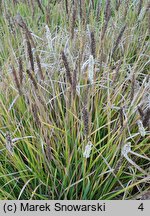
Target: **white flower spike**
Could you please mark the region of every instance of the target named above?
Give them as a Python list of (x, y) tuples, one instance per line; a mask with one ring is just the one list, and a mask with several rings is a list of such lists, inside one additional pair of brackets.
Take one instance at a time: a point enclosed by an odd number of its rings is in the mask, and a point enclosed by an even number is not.
[(89, 59), (88, 72), (88, 78), (91, 84), (93, 83), (94, 75), (94, 60), (93, 55), (90, 55)]
[(87, 145), (85, 146), (85, 150), (83, 154), (83, 157), (88, 158), (90, 157), (90, 155), (92, 148), (93, 144), (89, 141)]
[(46, 37), (48, 44), (50, 50), (53, 50), (52, 38), (50, 30), (48, 26), (48, 25), (45, 26), (46, 32)]
[(139, 134), (140, 133), (142, 137), (145, 137), (146, 133), (145, 129), (141, 120), (138, 120), (137, 122), (139, 130)]
[(126, 157), (126, 156), (131, 150), (131, 143), (129, 141), (128, 143), (124, 145), (121, 152), (124, 157)]

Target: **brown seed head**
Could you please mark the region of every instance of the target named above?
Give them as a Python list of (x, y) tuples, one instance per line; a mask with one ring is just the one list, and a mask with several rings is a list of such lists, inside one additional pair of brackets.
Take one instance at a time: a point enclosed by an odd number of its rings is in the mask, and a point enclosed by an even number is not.
[(66, 55), (65, 54), (63, 50), (61, 53), (63, 62), (66, 70), (66, 74), (67, 78), (71, 85), (72, 85), (72, 79), (70, 70), (69, 66)]

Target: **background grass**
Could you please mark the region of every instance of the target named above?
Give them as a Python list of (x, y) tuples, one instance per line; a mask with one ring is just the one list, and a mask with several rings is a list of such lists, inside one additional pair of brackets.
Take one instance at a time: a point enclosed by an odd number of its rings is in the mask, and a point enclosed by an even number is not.
[[(86, 0), (82, 1), (43, 1), (15, 1), (1, 0), (0, 5), (0, 101), (0, 199), (7, 199), (127, 199), (139, 199), (150, 192), (150, 171), (149, 167), (150, 159), (150, 93), (149, 68), (150, 58), (149, 39), (150, 31), (149, 20), (150, 8), (147, 0), (139, 1), (90, 1)], [(82, 157), (89, 140), (92, 144), (92, 150), (89, 158)], [(130, 142), (132, 152), (121, 154), (121, 150)], [(89, 61), (91, 57), (95, 63), (92, 70)], [(42, 79), (39, 65), (41, 65), (43, 77)], [(141, 127), (136, 123), (139, 119), (141, 123)], [(27, 28), (21, 25), (23, 21)], [(92, 75), (93, 80), (89, 80)]]

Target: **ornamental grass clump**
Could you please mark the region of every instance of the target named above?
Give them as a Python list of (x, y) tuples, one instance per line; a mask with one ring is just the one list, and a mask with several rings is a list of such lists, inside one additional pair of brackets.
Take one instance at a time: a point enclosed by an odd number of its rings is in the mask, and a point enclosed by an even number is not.
[(76, 1), (67, 0), (63, 1), (13, 1), (3, 0), (0, 4), (1, 11), (0, 18), (0, 36), (1, 40), (0, 47), (0, 199), (14, 200), (19, 199), (47, 200), (51, 199), (84, 200), (112, 200), (149, 199), (149, 178), (150, 172), (149, 168), (150, 156), (150, 119), (149, 58), (150, 54), (149, 49), (149, 4), (146, 0), (130, 1), (92, 1), (88, 0)]

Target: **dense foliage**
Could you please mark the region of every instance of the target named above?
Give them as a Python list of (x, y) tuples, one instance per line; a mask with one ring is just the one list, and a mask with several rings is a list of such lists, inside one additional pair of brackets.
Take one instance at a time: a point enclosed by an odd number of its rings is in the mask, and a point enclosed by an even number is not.
[(0, 7), (0, 135), (0, 199), (7, 199), (129, 199), (149, 199), (150, 195), (150, 82), (150, 51), (149, 47), (150, 23), (150, 4), (145, 0), (132, 1), (98, 0), (82, 0), (78, 1), (64, 0), (55, 1), (41, 0), (32, 1), (28, 0), (0, 0)]

